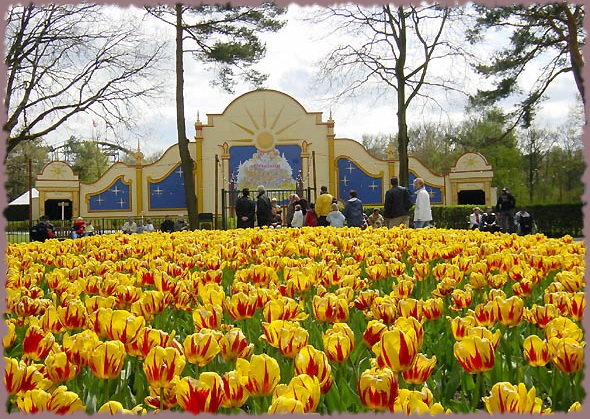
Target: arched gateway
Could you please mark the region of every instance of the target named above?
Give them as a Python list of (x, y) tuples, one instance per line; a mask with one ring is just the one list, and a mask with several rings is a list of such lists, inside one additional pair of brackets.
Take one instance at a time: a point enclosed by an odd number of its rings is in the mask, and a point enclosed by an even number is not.
[[(232, 193), (246, 187), (255, 188), (260, 184), (271, 190), (311, 190), (313, 201), (320, 186), (326, 185), (331, 193), (344, 201), (350, 189), (357, 189), (359, 198), (367, 205), (381, 205), (391, 177), (397, 174), (399, 168), (394, 149), (390, 147), (386, 161), (371, 156), (359, 142), (348, 138), (335, 138), (335, 122), (331, 116), (324, 120), (321, 112), (309, 112), (294, 98), (276, 90), (255, 90), (238, 97), (229, 104), (221, 114), (208, 114), (206, 123), (195, 121), (195, 136), (189, 147), (195, 163), (192, 175), (195, 180), (199, 213), (222, 214), (223, 190)], [(56, 160), (47, 164), (36, 178), (35, 185), (39, 192), (39, 214), (43, 215), (58, 202), (67, 202), (70, 216), (123, 218), (129, 216), (159, 217), (186, 213), (182, 171), (177, 144), (173, 145), (153, 164), (141, 164), (142, 155), (138, 150), (135, 165), (116, 163), (99, 179), (92, 183), (81, 182), (68, 164)], [(433, 205), (473, 204), (494, 203), (497, 191), (491, 185), (493, 174), (492, 168), (480, 153), (466, 153), (459, 158), (449, 173), (444, 175), (434, 174), (417, 159), (409, 157), (410, 182), (417, 176), (424, 178)]]

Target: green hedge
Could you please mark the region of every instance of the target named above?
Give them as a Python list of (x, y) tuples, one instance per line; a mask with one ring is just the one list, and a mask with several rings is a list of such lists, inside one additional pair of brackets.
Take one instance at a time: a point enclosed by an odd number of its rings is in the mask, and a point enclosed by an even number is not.
[[(533, 217), (537, 225), (538, 231), (548, 237), (558, 238), (567, 235), (574, 237), (583, 237), (583, 203), (577, 204), (551, 204), (531, 205), (527, 206), (527, 210)], [(435, 226), (442, 228), (465, 229), (468, 227), (468, 217), (475, 205), (458, 205), (456, 206), (432, 206), (432, 212)], [(374, 208), (378, 208), (383, 212), (383, 207), (370, 207), (366, 206), (364, 211), (367, 215), (371, 214)], [(413, 219), (413, 207), (410, 213), (410, 219)], [(482, 210), (485, 210), (485, 206), (481, 205)]]

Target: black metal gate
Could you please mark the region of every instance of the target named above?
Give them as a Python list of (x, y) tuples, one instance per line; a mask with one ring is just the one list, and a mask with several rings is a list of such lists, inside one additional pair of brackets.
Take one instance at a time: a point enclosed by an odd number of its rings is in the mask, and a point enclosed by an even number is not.
[[(235, 202), (242, 192), (237, 189), (228, 190), (226, 189), (222, 189), (221, 194), (221, 229), (225, 230), (237, 227), (236, 226), (235, 207)], [(309, 202), (313, 202), (312, 195), (315, 199), (315, 188), (310, 187), (302, 189), (273, 189), (265, 190), (270, 199), (276, 198), (277, 202), (283, 209), (282, 214), (284, 223), (287, 210), (286, 209), (289, 202), (289, 198), (292, 194), (296, 194), (301, 197), (305, 198)], [(256, 201), (256, 191), (251, 191), (251, 197)]]

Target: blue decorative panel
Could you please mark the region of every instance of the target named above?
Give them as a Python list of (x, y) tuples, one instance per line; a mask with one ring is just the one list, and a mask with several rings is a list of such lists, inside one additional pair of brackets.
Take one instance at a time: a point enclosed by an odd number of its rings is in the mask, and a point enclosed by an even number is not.
[(349, 159), (345, 158), (340, 158), (337, 162), (338, 171), (339, 195), (339, 199), (345, 201), (349, 199), (349, 192), (352, 188), (357, 191), (357, 197), (366, 205), (377, 205), (382, 204), (384, 192), (382, 178), (380, 177), (374, 177), (367, 174), (357, 165)]
[(122, 181), (122, 177), (120, 177), (110, 186), (105, 190), (96, 194), (90, 194), (88, 201), (89, 211), (120, 211), (131, 210), (130, 193), (130, 187)]
[(278, 145), (267, 151), (262, 151), (253, 146), (231, 146), (230, 153), (229, 168), (231, 176), (230, 182), (236, 189), (240, 190), (245, 187), (255, 190), (258, 185), (263, 185), (267, 189), (295, 189), (298, 175), (301, 169), (301, 147), (297, 145)]
[[(425, 189), (429, 192), (431, 204), (442, 204), (442, 192), (440, 188), (434, 187), (425, 182)], [(415, 202), (415, 189), (413, 183), (416, 177), (417, 177), (414, 173), (410, 172), (409, 175), (409, 188), (412, 194), (413, 201)]]
[(159, 181), (148, 181), (149, 189), (149, 210), (155, 210), (180, 209), (186, 209), (186, 201), (184, 187), (184, 178), (182, 169), (179, 162), (169, 174)]

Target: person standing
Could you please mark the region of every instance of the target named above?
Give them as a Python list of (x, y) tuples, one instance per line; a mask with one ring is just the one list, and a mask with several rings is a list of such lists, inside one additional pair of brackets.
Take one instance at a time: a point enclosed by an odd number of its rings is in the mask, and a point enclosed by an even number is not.
[(385, 194), (385, 199), (383, 216), (386, 226), (390, 228), (404, 224), (408, 227), (410, 220), (409, 211), (413, 203), (409, 189), (399, 185), (399, 181), (397, 177), (393, 176), (390, 181), (392, 186)]
[(432, 216), (429, 193), (426, 191), (425, 186), (424, 180), (421, 178), (416, 178), (413, 183), (416, 190), (416, 201), (414, 213), (414, 228), (419, 229), (417, 228), (429, 227), (432, 220)]
[(270, 200), (266, 193), (265, 187), (261, 185), (257, 189), (256, 209), (257, 223), (259, 227), (268, 226), (271, 224), (272, 218), (272, 205)]
[(325, 226), (329, 225), (326, 219), (327, 216), (330, 211), (333, 199), (332, 195), (328, 193), (328, 190), (326, 186), (321, 186), (320, 190), (320, 194), (317, 198), (315, 204), (315, 211), (317, 215), (317, 226)]
[(358, 198), (356, 190), (350, 190), (349, 195), (349, 199), (345, 203), (343, 213), (346, 219), (347, 225), (350, 227), (362, 227), (364, 220), (364, 213), (362, 201)]
[(298, 203), (299, 199), (298, 195), (294, 193), (289, 196), (289, 202), (287, 206), (286, 215), (286, 225), (287, 227), (291, 227), (295, 209), (295, 207)]
[(308, 226), (313, 227), (317, 226), (317, 216), (315, 210), (315, 204), (313, 203), (309, 203), (309, 205), (306, 211), (306, 213), (304, 221), (304, 226)]
[(256, 205), (254, 201), (250, 196), (249, 188), (243, 188), (241, 196), (237, 199), (236, 203), (235, 208), (237, 219), (237, 228), (253, 228), (254, 226), (256, 211)]
[(498, 198), (496, 208), (500, 215), (500, 226), (503, 232), (510, 233), (514, 224), (514, 218), (513, 214), (516, 207), (515, 197), (512, 195), (507, 187), (504, 187), (501, 194)]
[(295, 228), (299, 228), (303, 227), (304, 223), (304, 218), (302, 210), (300, 205), (296, 203), (295, 207), (294, 212), (292, 219), (291, 226)]
[(329, 223), (330, 227), (343, 227), (346, 220), (345, 216), (342, 213), (339, 209), (339, 207), (337, 203), (332, 203), (331, 206), (331, 210), (327, 217), (326, 218)]

